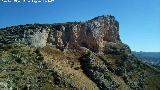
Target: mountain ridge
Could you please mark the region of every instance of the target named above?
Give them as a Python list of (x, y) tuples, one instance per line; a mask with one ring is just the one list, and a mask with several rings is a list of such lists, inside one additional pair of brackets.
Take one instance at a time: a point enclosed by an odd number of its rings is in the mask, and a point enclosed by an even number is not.
[(137, 57), (133, 55), (128, 45), (125, 44), (121, 41), (119, 33), (119, 24), (115, 17), (110, 15), (106, 16), (103, 15), (87, 21), (85, 22), (72, 22), (60, 24), (36, 24), (30, 25), (30, 24), (4, 28), (0, 30), (0, 72), (0, 89), (4, 89), (41, 90), (70, 90), (74, 89), (79, 90), (145, 90), (153, 90), (160, 89), (159, 84), (160, 69), (156, 68), (151, 65), (139, 61)]
[[(12, 27), (6, 32), (2, 30), (0, 34), (5, 36), (0, 37), (1, 38), (0, 43), (15, 43), (13, 42), (19, 43), (23, 43), (36, 47), (43, 47), (47, 45), (45, 44), (49, 44), (53, 46), (54, 46), (59, 49), (65, 49), (69, 48), (74, 49), (74, 47), (79, 48), (82, 46), (83, 47), (85, 47), (93, 51), (102, 51), (99, 49), (103, 49), (105, 45), (105, 43), (110, 42), (120, 42), (119, 31), (119, 26), (118, 21), (115, 20), (114, 16), (99, 16), (95, 18), (82, 23), (80, 22), (73, 22), (61, 24), (53, 24), (52, 27), (42, 26), (37, 27), (33, 25), (33, 27), (28, 27), (27, 31), (26, 29), (25, 31), (24, 28), (22, 28), (24, 30), (21, 30), (21, 26), (22, 27), (25, 27), (25, 25), (15, 27), (14, 29), (18, 29), (16, 30), (12, 30)], [(14, 36), (14, 32), (17, 36), (14, 37)], [(9, 34), (7, 38), (7, 33)], [(9, 37), (12, 35), (13, 37)], [(26, 27), (27, 29), (27, 24)]]
[(160, 65), (160, 52), (144, 52), (140, 51), (142, 52), (133, 52), (133, 54), (135, 54), (141, 61), (155, 65)]

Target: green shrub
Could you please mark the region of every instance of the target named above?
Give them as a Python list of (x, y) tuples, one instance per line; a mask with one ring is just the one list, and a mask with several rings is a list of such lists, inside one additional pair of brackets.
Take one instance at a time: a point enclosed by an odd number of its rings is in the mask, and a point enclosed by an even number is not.
[(2, 49), (6, 51), (10, 50), (11, 49), (15, 47), (11, 45), (0, 45), (0, 49)]
[(22, 62), (21, 58), (17, 58), (14, 60), (18, 63), (22, 63)]

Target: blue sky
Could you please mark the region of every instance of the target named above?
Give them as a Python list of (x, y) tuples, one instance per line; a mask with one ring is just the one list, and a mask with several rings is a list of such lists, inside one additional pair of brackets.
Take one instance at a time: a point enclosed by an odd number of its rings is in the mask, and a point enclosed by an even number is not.
[(42, 3), (38, 4), (24, 3), (4, 3), (0, 2), (0, 28), (3, 27), (14, 25), (24, 24), (39, 23), (55, 23), (73, 21), (84, 21), (100, 15), (114, 15), (119, 22), (120, 24), (120, 35), (123, 42), (129, 45), (132, 50), (139, 51), (150, 51), (148, 52), (156, 51), (156, 52), (160, 51), (160, 0), (56, 0), (52, 3)]

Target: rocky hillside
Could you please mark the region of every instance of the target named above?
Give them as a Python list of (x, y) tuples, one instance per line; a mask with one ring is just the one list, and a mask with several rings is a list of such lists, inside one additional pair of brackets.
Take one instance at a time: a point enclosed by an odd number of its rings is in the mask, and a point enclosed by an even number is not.
[(43, 47), (47, 45), (49, 45), (53, 47), (55, 47), (61, 50), (68, 49), (80, 49), (81, 47), (85, 47), (95, 52), (100, 52), (104, 47), (106, 43), (111, 42), (120, 42), (119, 33), (119, 25), (118, 23), (113, 16), (100, 16), (85, 22), (63, 23), (64, 24), (45, 25), (18, 25), (20, 26), (6, 28), (0, 32), (0, 43), (9, 44), (13, 43), (17, 43), (26, 44), (35, 47)]
[(85, 22), (72, 22), (56, 24), (33, 24), (14, 26), (0, 29), (0, 90), (37, 90), (101, 90), (156, 90), (160, 89), (160, 77), (160, 73), (159, 69), (143, 63), (136, 58), (131, 52), (130, 48), (126, 45), (121, 42), (119, 34), (119, 24), (113, 16), (100, 16)]

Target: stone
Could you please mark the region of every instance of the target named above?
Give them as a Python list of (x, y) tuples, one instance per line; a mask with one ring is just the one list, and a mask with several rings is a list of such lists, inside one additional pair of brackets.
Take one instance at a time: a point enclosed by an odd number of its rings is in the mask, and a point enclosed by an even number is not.
[(37, 24), (31, 25), (21, 25), (7, 28), (7, 30), (0, 30), (0, 43), (5, 44), (9, 44), (16, 43), (25, 44), (29, 45), (33, 47), (43, 47), (47, 45), (49, 45), (61, 50), (72, 49), (80, 49), (84, 47), (94, 52), (102, 52), (104, 48), (106, 43), (112, 42), (116, 43), (117, 42), (121, 42), (119, 35), (119, 26), (118, 21), (116, 21), (114, 16), (110, 16), (108, 15), (106, 16), (99, 16), (93, 19), (89, 20), (85, 22), (75, 22), (59, 24), (53, 24), (52, 27), (40, 25), (35, 25)]

